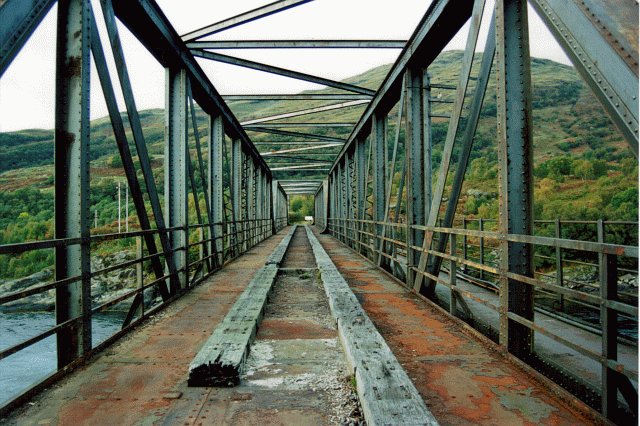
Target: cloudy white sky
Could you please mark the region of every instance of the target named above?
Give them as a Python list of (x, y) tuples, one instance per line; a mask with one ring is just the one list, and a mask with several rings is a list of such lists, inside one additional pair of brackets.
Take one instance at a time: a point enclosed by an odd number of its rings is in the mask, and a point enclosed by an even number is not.
[[(401, 0), (394, 2), (379, 0), (317, 0), (269, 17), (211, 36), (214, 40), (270, 39), (408, 39), (431, 1), (422, 0)], [(0, 132), (28, 128), (52, 128), (54, 120), (55, 36), (56, 6), (50, 12), (0, 80)], [(356, 50), (328, 49), (319, 51), (303, 50), (243, 50), (235, 51), (227, 50), (223, 53), (267, 63), (334, 79), (343, 79), (379, 65), (393, 62), (400, 50)], [(221, 94), (254, 93), (291, 93), (320, 87), (312, 84), (255, 71), (197, 59)], [(210, 0), (156, 0), (177, 30), (181, 34), (268, 3), (269, 0), (215, 1)], [(162, 107), (164, 102), (164, 71), (138, 41), (121, 25), (121, 33), (125, 46), (125, 54), (133, 83), (136, 100), (139, 109)], [(531, 49), (532, 56), (541, 57), (569, 64), (568, 59), (533, 10), (529, 8)], [(107, 114), (95, 71), (92, 68), (91, 118), (98, 118)], [(467, 30), (466, 25), (446, 49), (464, 49)], [(489, 0), (486, 7), (481, 40), (477, 50), (482, 50), (493, 3)], [(99, 1), (92, 0), (100, 29), (103, 30)], [(117, 87), (117, 78), (112, 66), (112, 78)], [(101, 31), (104, 45), (106, 39), (105, 32)]]

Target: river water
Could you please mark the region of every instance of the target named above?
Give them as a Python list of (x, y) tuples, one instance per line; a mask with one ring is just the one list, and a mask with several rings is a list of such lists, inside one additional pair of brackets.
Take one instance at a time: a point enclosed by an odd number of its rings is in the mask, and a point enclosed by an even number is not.
[[(0, 361), (0, 406), (31, 386), (39, 382), (56, 371), (56, 337), (53, 335), (10, 356)], [(6, 313), (0, 312), (0, 350), (10, 347), (47, 330), (55, 325), (55, 316), (53, 312), (15, 313)], [(94, 315), (92, 322), (92, 339), (94, 346), (102, 342), (119, 330), (126, 313), (118, 311)]]

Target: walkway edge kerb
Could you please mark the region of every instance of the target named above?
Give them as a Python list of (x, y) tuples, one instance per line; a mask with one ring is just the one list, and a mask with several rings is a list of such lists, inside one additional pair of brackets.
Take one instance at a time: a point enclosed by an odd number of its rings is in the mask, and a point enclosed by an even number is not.
[(336, 321), (339, 335), (352, 371), (356, 378), (358, 395), (363, 409), (365, 419), (368, 425), (438, 425), (438, 422), (426, 406), (422, 398), (410, 379), (360, 304), (344, 279), (322, 246), (309, 227), (305, 226), (306, 232), (314, 254), (333, 317)]
[(238, 385), (251, 344), (255, 338), (258, 326), (263, 316), (268, 297), (274, 283), (280, 263), (296, 229), (295, 224), (272, 253), (267, 260), (265, 266), (259, 269), (223, 320), (208, 339), (189, 366), (188, 386), (196, 387), (201, 386), (229, 387)]

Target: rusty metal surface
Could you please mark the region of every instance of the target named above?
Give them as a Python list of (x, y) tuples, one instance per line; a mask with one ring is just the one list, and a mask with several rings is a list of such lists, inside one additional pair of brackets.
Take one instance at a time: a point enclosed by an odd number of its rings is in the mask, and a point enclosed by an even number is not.
[(638, 76), (638, 2), (635, 0), (583, 0), (576, 2), (598, 30), (611, 45), (634, 72)]
[(257, 269), (265, 264), (266, 259), (286, 233), (287, 229), (261, 243), (214, 275), (204, 283), (163, 311), (82, 368), (63, 380), (0, 423), (27, 425), (169, 424), (193, 424), (200, 414), (201, 422), (205, 412), (216, 408), (204, 406), (211, 391), (206, 388), (187, 388), (186, 383), (189, 363), (244, 289)]
[(364, 308), (411, 378), (431, 411), (442, 424), (471, 425), (526, 424), (597, 424), (599, 419), (591, 416), (586, 407), (577, 401), (571, 406), (550, 389), (511, 362), (429, 303), (407, 291), (387, 275), (332, 237), (318, 234), (319, 240), (349, 284)]

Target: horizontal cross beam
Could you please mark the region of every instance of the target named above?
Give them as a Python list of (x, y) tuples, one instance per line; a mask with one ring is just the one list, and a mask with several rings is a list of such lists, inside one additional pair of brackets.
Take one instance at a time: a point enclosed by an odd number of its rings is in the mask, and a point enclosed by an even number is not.
[(345, 127), (349, 128), (353, 127), (355, 123), (342, 122), (314, 123), (310, 123), (306, 122), (302, 123), (288, 122), (283, 122), (279, 123), (263, 123), (256, 125), (248, 125), (242, 126), (246, 129), (250, 129), (254, 127), (271, 128), (292, 127), (303, 128), (301, 127), (318, 128), (333, 128), (340, 127), (345, 128)]
[(265, 157), (272, 155), (279, 154), (305, 151), (322, 149), (329, 148), (339, 147), (342, 145), (334, 144), (328, 144), (326, 145), (315, 146), (309, 147), (305, 147), (288, 149), (284, 150), (261, 153), (262, 156)]
[(278, 67), (257, 62), (203, 50), (193, 49), (190, 51), (194, 56), (219, 62), (279, 75), (330, 87), (361, 94), (375, 96), (375, 91), (361, 87), (324, 78), (300, 72)]
[(223, 98), (227, 101), (269, 101), (282, 100), (295, 101), (318, 100), (332, 100), (337, 101), (360, 100), (370, 100), (372, 96), (354, 93), (334, 94), (306, 93), (299, 93), (297, 94), (235, 94), (223, 95)]
[(307, 3), (313, 0), (281, 0), (266, 5), (240, 14), (187, 33), (181, 36), (183, 41), (195, 40), (210, 35), (257, 20), (294, 7)]
[(307, 138), (311, 139), (315, 139), (327, 142), (344, 143), (346, 141), (343, 139), (320, 135), (297, 132), (287, 131), (283, 130), (266, 128), (262, 127), (256, 127), (249, 129), (247, 131), (262, 133), (267, 133), (281, 135), (286, 136)]
[(407, 41), (400, 40), (239, 40), (237, 41), (196, 41), (187, 43), (187, 47), (193, 49), (307, 49), (311, 48), (318, 49), (402, 49)]

